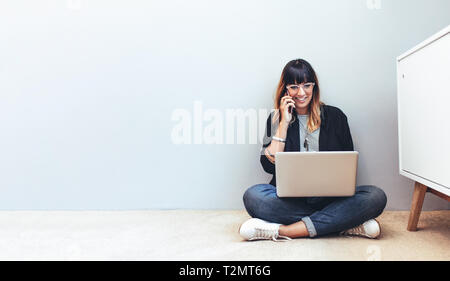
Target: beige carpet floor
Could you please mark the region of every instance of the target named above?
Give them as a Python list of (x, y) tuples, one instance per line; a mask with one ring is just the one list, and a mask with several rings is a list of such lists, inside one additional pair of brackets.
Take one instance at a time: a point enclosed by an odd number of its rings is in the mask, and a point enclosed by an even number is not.
[(258, 241), (248, 242), (242, 240), (238, 233), (239, 225), (249, 217), (245, 211), (236, 210), (230, 211), (203, 211), (169, 210), (167, 211), (0, 211), (0, 260), (446, 260), (450, 260), (450, 211), (441, 211), (421, 212), (418, 232), (407, 232), (406, 227), (409, 212), (403, 211), (386, 211), (379, 218), (382, 228), (382, 235), (378, 240), (356, 237), (328, 236), (314, 239), (302, 238), (287, 242)]

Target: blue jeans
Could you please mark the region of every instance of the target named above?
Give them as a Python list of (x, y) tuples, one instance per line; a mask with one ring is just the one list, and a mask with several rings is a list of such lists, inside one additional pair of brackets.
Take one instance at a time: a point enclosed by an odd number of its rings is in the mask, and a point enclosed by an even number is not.
[(247, 189), (243, 197), (245, 207), (250, 216), (262, 219), (271, 222), (288, 225), (302, 220), (305, 224), (311, 237), (319, 236), (342, 231), (352, 228), (361, 224), (370, 219), (375, 218), (381, 214), (386, 206), (387, 198), (383, 190), (375, 186), (369, 185), (357, 186), (355, 194), (349, 197), (278, 197), (276, 193), (276, 187), (270, 184), (257, 184)]

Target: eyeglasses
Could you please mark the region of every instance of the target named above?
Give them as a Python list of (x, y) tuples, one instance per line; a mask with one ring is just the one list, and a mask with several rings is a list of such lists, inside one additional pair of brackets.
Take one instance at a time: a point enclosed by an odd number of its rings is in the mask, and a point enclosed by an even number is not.
[(290, 94), (296, 94), (299, 92), (300, 88), (301, 87), (305, 92), (310, 93), (313, 89), (315, 85), (315, 83), (311, 82), (308, 83), (296, 85), (295, 84), (293, 85), (286, 86)]

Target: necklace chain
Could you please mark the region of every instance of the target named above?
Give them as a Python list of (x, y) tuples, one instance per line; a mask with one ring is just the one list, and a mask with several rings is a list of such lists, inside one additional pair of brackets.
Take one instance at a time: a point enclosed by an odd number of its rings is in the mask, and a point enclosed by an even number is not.
[(300, 118), (299, 117), (299, 122), (302, 128), (305, 133), (305, 140), (303, 145), (305, 149), (306, 147), (306, 151), (309, 151), (309, 139), (308, 141), (309, 132), (305, 127), (301, 121), (300, 122)]

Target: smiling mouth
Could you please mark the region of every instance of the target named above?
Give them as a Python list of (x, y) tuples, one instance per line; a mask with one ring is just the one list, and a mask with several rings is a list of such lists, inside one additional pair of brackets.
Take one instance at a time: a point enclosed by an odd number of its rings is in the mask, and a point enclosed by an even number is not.
[(293, 99), (300, 101), (304, 101), (308, 98), (305, 96), (304, 98), (300, 98), (296, 97)]

